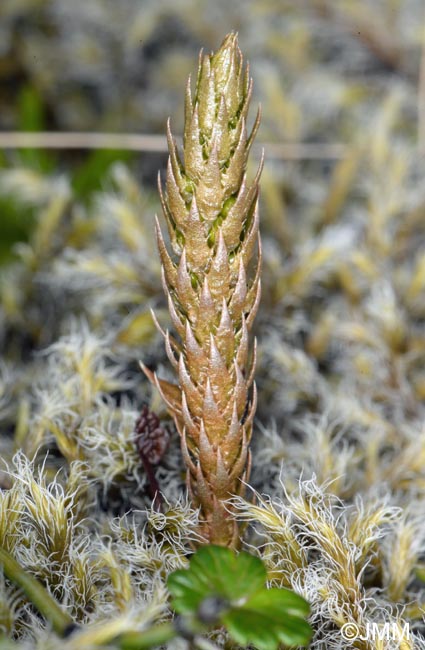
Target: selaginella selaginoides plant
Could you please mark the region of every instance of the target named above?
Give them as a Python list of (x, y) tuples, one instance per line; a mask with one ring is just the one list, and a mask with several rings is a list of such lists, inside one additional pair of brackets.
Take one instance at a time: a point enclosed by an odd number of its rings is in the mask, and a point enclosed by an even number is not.
[(255, 364), (255, 343), (250, 350), (249, 335), (260, 299), (260, 270), (261, 256), (258, 219), (258, 196), (261, 165), (253, 181), (249, 183), (246, 176), (247, 159), (260, 119), (259, 110), (251, 134), (247, 133), (246, 119), (253, 89), (248, 67), (244, 66), (236, 34), (230, 33), (215, 54), (201, 55), (194, 97), (189, 82), (187, 87), (183, 146), (184, 158), (180, 158), (175, 142), (168, 127), (169, 158), (165, 193), (160, 189), (161, 201), (175, 257), (170, 256), (157, 223), (157, 238), (163, 273), (163, 283), (173, 324), (178, 336), (177, 340), (163, 331), (168, 356), (178, 375), (178, 385), (166, 382), (144, 367), (147, 376), (157, 386), (173, 417), (180, 435), (190, 494), (201, 515), (201, 533), (207, 542), (236, 547), (239, 538), (237, 526), (225, 501), (233, 494), (241, 495), (249, 475), (250, 461), (249, 445), (256, 406), (256, 394), (253, 379)]

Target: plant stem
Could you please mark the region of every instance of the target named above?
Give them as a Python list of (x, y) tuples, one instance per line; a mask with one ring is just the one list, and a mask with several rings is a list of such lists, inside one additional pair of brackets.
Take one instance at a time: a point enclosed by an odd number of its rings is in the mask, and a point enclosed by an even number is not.
[(12, 640), (2, 636), (0, 638), (0, 650), (17, 650), (19, 646), (16, 642)]
[(130, 632), (125, 634), (120, 637), (117, 643), (121, 650), (143, 650), (161, 645), (176, 637), (177, 633), (172, 623), (168, 622), (165, 622), (144, 631), (138, 632)]
[(153, 467), (146, 456), (142, 453), (140, 453), (141, 460), (148, 479), (148, 493), (152, 500), (153, 507), (157, 512), (161, 512), (162, 510), (163, 501)]
[[(9, 132), (1, 131), (0, 136), (0, 149), (40, 148), (45, 149), (79, 149), (83, 150), (114, 149), (129, 151), (163, 153), (168, 151), (166, 138), (161, 135), (117, 133), (61, 132)], [(314, 142), (266, 142), (259, 146), (253, 145), (253, 149), (259, 158), (264, 147), (268, 159), (287, 160), (337, 160), (343, 158), (346, 153), (346, 146), (340, 142), (320, 143)]]
[(27, 573), (9, 553), (0, 547), (0, 565), (3, 569), (5, 576), (15, 584), (20, 587), (30, 601), (46, 619), (52, 626), (54, 630), (59, 636), (66, 637), (74, 628), (75, 624), (72, 618), (65, 612), (61, 608), (58, 604), (43, 586), (34, 577)]
[(219, 647), (208, 639), (201, 637), (196, 637), (194, 641), (194, 645), (200, 650), (219, 650)]

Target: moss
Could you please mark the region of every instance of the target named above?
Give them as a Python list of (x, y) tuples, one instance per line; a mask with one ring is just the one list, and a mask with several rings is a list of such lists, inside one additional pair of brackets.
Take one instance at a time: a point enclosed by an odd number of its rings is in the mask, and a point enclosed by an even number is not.
[[(418, 36), (420, 1), (379, 3), (349, 0), (343, 6), (325, 1), (301, 5), (267, 0), (260, 3), (207, 5), (208, 29), (197, 3), (184, 3), (186, 38), (182, 40), (178, 70), (167, 74), (178, 44), (166, 48), (167, 38), (160, 29), (163, 12), (181, 12), (175, 4), (146, 2), (140, 15), (135, 3), (123, 13), (117, 3), (101, 3), (89, 21), (90, 3), (38, 2), (38, 19), (31, 0), (19, 4), (27, 35), (20, 51), (10, 55), (19, 25), (13, 3), (1, 3), (4, 52), (0, 70), (3, 81), (13, 66), (40, 90), (49, 127), (131, 129), (161, 132), (166, 114), (180, 115), (181, 89), (200, 43), (216, 48), (224, 33), (236, 26), (263, 104), (261, 142), (286, 143), (282, 160), (269, 145), (262, 192), (263, 296), (256, 322), (258, 403), (250, 483), (257, 497), (231, 501), (244, 529), (244, 542), (266, 559), (271, 583), (299, 590), (312, 604), (313, 648), (350, 648), (339, 632), (346, 622), (411, 624), (410, 647), (420, 647), (425, 589), (421, 570), (425, 550), (423, 520), (425, 451), (423, 398), (425, 394), (424, 287), (424, 187), (417, 145), (417, 84), (421, 45)], [(165, 408), (136, 365), (138, 357), (172, 383), (163, 343), (148, 319), (153, 306), (164, 331), (169, 325), (151, 221), (160, 208), (150, 177), (159, 159), (114, 163), (90, 199), (81, 201), (71, 186), (77, 158), (65, 154), (59, 170), (29, 168), (16, 156), (5, 155), (0, 173), (0, 194), (22, 214), (31, 215), (32, 226), (0, 273), (0, 455), (5, 462), (0, 475), (0, 539), (32, 575), (37, 576), (85, 631), (108, 624), (132, 630), (169, 617), (165, 580), (170, 571), (185, 566), (195, 544), (198, 513), (185, 498), (184, 470), (177, 433), (154, 473), (168, 504), (160, 516), (151, 506), (147, 481), (133, 439), (133, 426), (144, 403), (166, 420)], [(0, 625), (24, 649), (60, 647), (60, 642), (17, 590), (3, 577), (0, 586)], [(16, 99), (10, 93), (0, 109), (5, 126), (14, 126)], [(156, 38), (163, 54), (145, 60), (140, 40)], [(120, 102), (113, 104), (117, 61), (125, 68)], [(233, 193), (221, 207), (222, 227), (235, 206)], [(60, 36), (71, 17), (82, 40)], [(183, 192), (185, 207), (196, 186), (185, 177)], [(190, 275), (191, 289), (199, 289), (199, 272)], [(237, 260), (239, 232), (228, 261)], [(165, 344), (174, 351), (175, 341), (170, 334)], [(224, 648), (227, 642), (223, 636), (214, 641)], [(137, 81), (142, 69), (146, 87)]]

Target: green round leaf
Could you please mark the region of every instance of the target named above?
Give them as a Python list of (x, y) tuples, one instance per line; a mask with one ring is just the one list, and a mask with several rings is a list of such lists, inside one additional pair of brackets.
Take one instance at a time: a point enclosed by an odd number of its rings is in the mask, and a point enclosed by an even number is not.
[(225, 625), (235, 641), (242, 645), (252, 644), (259, 650), (276, 650), (281, 642), (290, 645), (305, 645), (311, 637), (312, 631), (305, 618), (309, 613), (309, 605), (301, 596), (287, 589), (266, 589), (266, 572), (263, 562), (258, 558), (244, 552), (237, 554), (229, 549), (216, 546), (204, 546), (191, 557), (189, 569), (176, 571), (169, 576), (168, 587), (172, 595), (174, 608), (178, 613), (195, 616), (201, 621), (201, 605), (214, 597), (229, 605), (218, 611), (215, 621)]
[(300, 596), (289, 590), (274, 588), (268, 590), (264, 588), (253, 596), (239, 608), (234, 608), (223, 615), (222, 619), (234, 640), (243, 645), (253, 644), (260, 650), (276, 650), (280, 642), (289, 645), (305, 645), (310, 639), (312, 632), (311, 628), (304, 618), (309, 612), (308, 603)]
[(266, 581), (266, 570), (261, 560), (245, 552), (236, 553), (227, 548), (211, 545), (200, 548), (191, 558), (189, 568), (185, 570), (179, 570), (171, 574), (168, 579), (168, 587), (173, 597), (173, 604), (177, 612), (182, 613), (196, 612), (203, 599), (212, 596), (218, 596), (234, 604), (247, 599), (262, 588)]

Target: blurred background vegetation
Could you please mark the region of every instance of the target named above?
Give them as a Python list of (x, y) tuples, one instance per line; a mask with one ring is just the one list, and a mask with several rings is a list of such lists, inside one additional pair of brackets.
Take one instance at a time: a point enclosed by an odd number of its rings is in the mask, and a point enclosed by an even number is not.
[[(163, 134), (167, 117), (172, 115), (174, 132), (181, 131), (184, 84), (201, 47), (213, 50), (229, 30), (238, 30), (244, 53), (250, 61), (255, 82), (255, 101), (262, 100), (263, 118), (259, 141), (272, 142), (332, 144), (337, 142), (356, 149), (388, 96), (398, 97), (395, 135), (415, 145), (418, 138), (418, 93), (423, 30), (422, 0), (215, 0), (161, 0), (2, 0), (0, 7), (0, 131), (73, 131)], [(157, 169), (165, 165), (166, 154), (117, 150), (88, 150), (4, 149), (0, 146), (1, 168), (26, 168), (45, 174), (63, 172), (70, 176), (73, 199), (85, 202), (104, 185), (109, 167), (118, 160), (128, 162), (147, 190), (155, 185)], [(263, 193), (267, 220), (279, 230), (281, 241), (288, 243), (292, 208), (297, 202), (294, 180), (301, 172), (303, 192), (318, 203), (336, 166), (324, 150), (323, 158), (288, 163), (280, 157), (268, 157)], [(10, 260), (13, 243), (26, 238), (32, 221), (31, 207), (9, 192), (0, 197), (0, 261)], [(330, 221), (342, 206), (358, 164), (352, 158), (336, 171), (336, 188), (325, 206)]]
[[(422, 291), (424, 286), (425, 184), (422, 172), (425, 147), (425, 100), (424, 9), (422, 0), (178, 0), (2, 0), (0, 7), (0, 345), (14, 367), (67, 331), (69, 320), (81, 314), (96, 332), (114, 332), (132, 364), (155, 335), (148, 309), (163, 300), (153, 234), (153, 216), (160, 211), (156, 187), (158, 169), (164, 171), (167, 159), (164, 134), (168, 115), (175, 135), (182, 130), (185, 80), (195, 69), (199, 49), (216, 49), (227, 32), (236, 30), (254, 80), (253, 104), (262, 103), (263, 117), (251, 165), (256, 167), (264, 143), (267, 162), (262, 177), (261, 214), (264, 249), (262, 308), (257, 329), (268, 333), (270, 325), (289, 348), (278, 361), (276, 375), (270, 374), (267, 337), (259, 364), (259, 383), (264, 395), (274, 396), (272, 408), (266, 398), (260, 403), (259, 414), (285, 420), (286, 408), (301, 409), (306, 399), (306, 371), (292, 355), (299, 349), (332, 384), (355, 376), (367, 395), (375, 372), (368, 345), (375, 335), (362, 333), (352, 321), (369, 322), (371, 305), (396, 295), (413, 330), (420, 329), (425, 313)], [(9, 144), (15, 132), (67, 134), (69, 138), (97, 133), (122, 135), (122, 148), (57, 147), (17, 148)], [(299, 370), (301, 382), (284, 404), (276, 391), (283, 376)], [(358, 336), (366, 347), (364, 358), (338, 360), (343, 346)], [(151, 151), (136, 139), (156, 135), (163, 140), (164, 150)], [(415, 398), (425, 395), (425, 376), (416, 361)], [(334, 330), (342, 317), (348, 321), (338, 343)], [(16, 409), (8, 415), (11, 431), (16, 429)], [(311, 409), (318, 409), (317, 394), (309, 397)], [(163, 353), (157, 338), (155, 364)], [(376, 410), (384, 409), (380, 395), (376, 394)], [(24, 365), (21, 376), (31, 384)], [(412, 334), (413, 356), (418, 341)]]
[[(310, 533), (299, 533), (296, 513), (289, 538), (313, 545), (306, 555), (305, 578), (317, 622), (317, 647), (341, 648), (341, 637), (334, 634), (348, 612), (365, 612), (374, 623), (379, 612), (403, 612), (423, 633), (425, 522), (425, 7), (421, 0), (0, 0), (0, 458), (10, 464), (16, 452), (26, 482), (21, 450), (31, 459), (49, 457), (45, 467), (50, 477), (68, 466), (71, 490), (83, 469), (96, 491), (86, 521), (116, 532), (114, 516), (151, 504), (134, 438), (135, 421), (145, 402), (165, 420), (165, 406), (143, 378), (137, 360), (172, 378), (162, 341), (149, 312), (153, 306), (164, 329), (169, 321), (153, 234), (155, 213), (160, 211), (155, 179), (167, 162), (166, 150), (148, 150), (151, 135), (164, 139), (166, 119), (171, 116), (173, 133), (181, 134), (185, 81), (195, 70), (199, 48), (216, 49), (229, 31), (236, 30), (254, 80), (253, 109), (261, 101), (263, 117), (252, 162), (253, 172), (265, 144), (266, 162), (261, 183), (260, 211), (263, 248), (262, 301), (255, 325), (258, 342), (257, 384), (259, 389), (251, 485), (262, 493), (283, 499), (281, 477), (288, 492), (298, 492), (301, 478), (327, 486), (338, 504), (333, 525), (325, 507), (312, 508)], [(104, 599), (92, 594), (86, 564), (67, 566), (74, 587), (66, 597), (79, 621), (105, 617)], [(184, 474), (177, 436), (173, 436), (156, 478), (169, 502), (184, 493)], [(274, 529), (269, 527), (268, 563), (278, 584), (299, 584), (299, 575)], [(37, 561), (32, 564), (23, 534), (10, 534), (27, 569), (38, 572), (39, 555), (49, 589), (55, 594), (58, 577), (49, 547), (41, 557), (34, 532)], [(63, 139), (61, 148), (19, 148), (12, 146), (20, 132), (31, 132), (46, 143), (46, 133)], [(359, 596), (341, 586), (340, 558), (328, 557), (337, 548), (352, 549), (349, 585), (359, 584)], [(82, 134), (119, 135), (118, 150), (75, 146)], [(387, 536), (374, 532), (387, 521), (385, 513), (375, 517), (377, 494), (401, 515)], [(134, 560), (133, 545), (113, 531), (123, 563)], [(185, 515), (176, 530), (185, 544), (191, 538), (192, 518)], [(25, 622), (25, 608), (15, 613), (11, 606), (9, 633)], [(159, 574), (154, 545), (147, 551), (149, 576)], [(167, 532), (161, 525), (162, 566), (169, 567)], [(141, 594), (154, 583), (151, 577), (136, 584), (134, 594)], [(0, 469), (0, 488), (10, 480)], [(123, 613), (121, 587), (115, 599)], [(340, 520), (340, 498), (348, 520)], [(341, 527), (340, 547), (332, 535)], [(347, 523), (359, 507), (353, 528)], [(111, 577), (118, 565), (111, 558)], [(282, 531), (292, 516), (285, 514)], [(0, 579), (0, 620), (3, 605)]]

